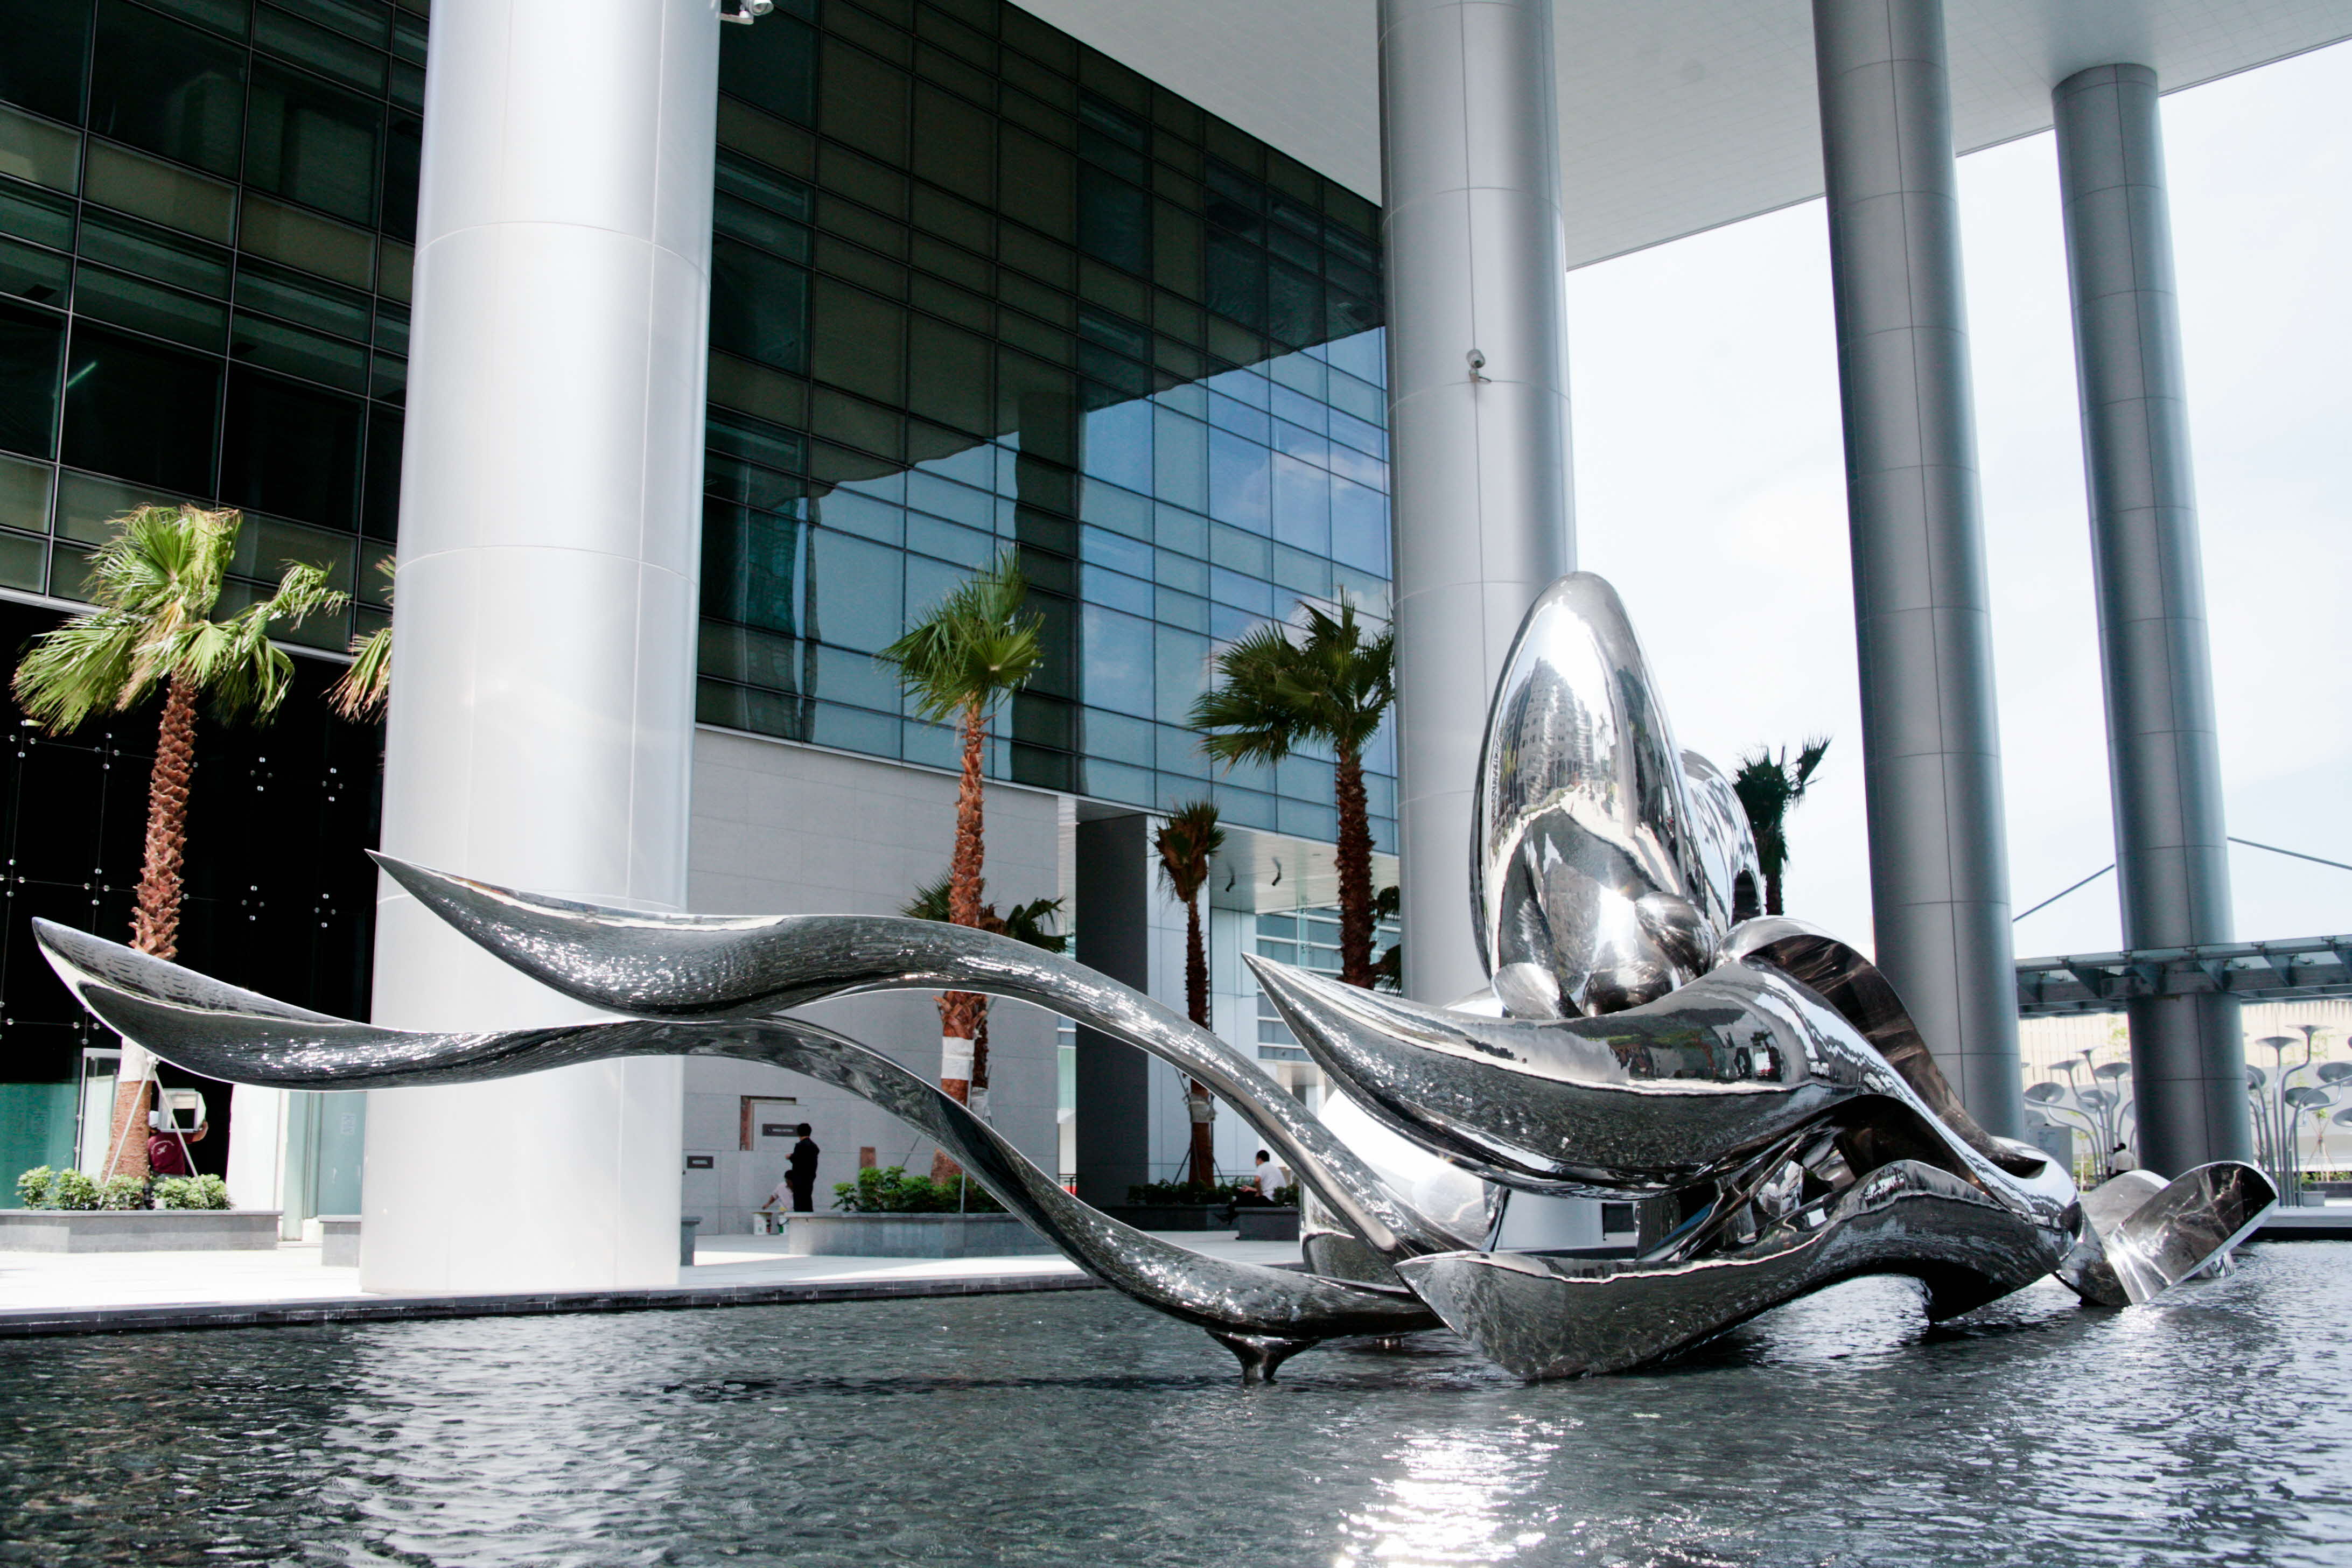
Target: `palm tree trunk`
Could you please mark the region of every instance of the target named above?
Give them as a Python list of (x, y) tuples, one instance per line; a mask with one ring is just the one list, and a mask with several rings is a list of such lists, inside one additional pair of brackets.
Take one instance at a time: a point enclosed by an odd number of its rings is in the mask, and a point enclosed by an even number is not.
[[(1186, 991), (1189, 1018), (1202, 1028), (1211, 1027), (1208, 989), (1209, 972), (1197, 889), (1187, 904)], [(1211, 1097), (1206, 1086), (1196, 1079), (1188, 1079), (1188, 1111), (1192, 1117), (1189, 1182), (1197, 1186), (1213, 1186), (1215, 1175)]]
[[(132, 923), (134, 949), (167, 960), (174, 957), (181, 907), (189, 790), (194, 763), (195, 695), (189, 683), (175, 678), (168, 685), (151, 776), (144, 859)], [(146, 1154), (147, 1115), (153, 1078), (152, 1059), (145, 1050), (125, 1038), (118, 1078), (107, 1172), (143, 1177), (150, 1173)]]
[[(968, 704), (961, 721), (961, 764), (957, 800), (957, 820), (949, 889), (950, 920), (954, 924), (981, 927), (984, 852), (982, 774), (985, 740), (985, 709), (979, 701)], [(985, 1064), (978, 1058), (987, 998), (971, 993), (949, 991), (939, 997), (942, 1030), (941, 1089), (960, 1101), (970, 1103), (972, 1084), (985, 1081)], [(959, 1173), (959, 1166), (943, 1152), (934, 1152), (933, 1180), (945, 1181)]]
[(1348, 984), (1371, 990), (1376, 977), (1372, 954), (1373, 903), (1370, 834), (1360, 757), (1351, 750), (1340, 749), (1336, 763), (1336, 790), (1338, 822), (1337, 865), (1339, 906), (1341, 979)]
[(1776, 866), (1767, 871), (1765, 878), (1766, 886), (1765, 914), (1775, 917), (1783, 915), (1781, 872), (1780, 867)]

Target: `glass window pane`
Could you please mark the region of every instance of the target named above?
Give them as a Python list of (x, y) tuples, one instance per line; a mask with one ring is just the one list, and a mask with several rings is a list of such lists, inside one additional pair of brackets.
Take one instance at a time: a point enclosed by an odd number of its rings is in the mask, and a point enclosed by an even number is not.
[(1210, 431), (1210, 513), (1214, 518), (1263, 535), (1270, 527), (1270, 453), (1266, 448), (1222, 429)]
[(302, 386), (240, 367), (232, 369), (223, 448), (223, 498), (240, 505), (324, 525), (350, 529), (354, 525), (359, 489), (362, 405), (359, 400)]
[[(231, 358), (356, 392), (368, 390), (368, 353), (364, 348), (239, 311), (230, 342)], [(399, 367), (404, 363), (388, 356), (378, 356), (378, 363), (391, 373), (395, 393), (400, 389)]]
[(903, 405), (905, 342), (908, 313), (903, 307), (821, 276), (813, 279), (809, 374), (881, 403)]
[[(369, 297), (248, 257), (238, 268), (235, 300), (240, 308), (257, 310), (358, 342), (369, 340), (371, 313)], [(396, 352), (404, 346), (404, 332), (400, 341), (383, 344)]]
[(92, 131), (230, 177), (237, 173), (244, 117), (247, 50), (211, 34), (173, 22), (121, 0), (100, 0), (89, 123)]
[(384, 231), (404, 240), (415, 239), (421, 158), (421, 121), (396, 112), (389, 117), (389, 131), (385, 145), (380, 226)]
[(819, 82), (823, 101), (823, 129), (827, 135), (902, 168), (906, 164), (910, 77), (855, 47), (828, 37), (824, 46), (824, 65)]
[(256, 65), (245, 174), (247, 183), (354, 222), (370, 223), (374, 217), (377, 164), (383, 117), (382, 105), (313, 81), (299, 73), (267, 65)]
[(265, 5), (255, 15), (253, 33), (255, 46), (371, 92), (383, 91), (388, 58), (383, 53), (337, 33), (291, 16)]
[(1273, 512), (1275, 538), (1285, 543), (1319, 555), (1330, 552), (1329, 479), (1324, 470), (1289, 456), (1276, 455), (1273, 458)]
[(226, 307), (86, 264), (77, 269), (76, 310), (80, 313), (216, 353), (220, 351), (227, 322)]
[(53, 454), (60, 346), (64, 334), (64, 318), (50, 313), (0, 304), (0, 448), (47, 458)]
[(1154, 714), (1153, 627), (1150, 622), (1091, 603), (1083, 607), (1082, 632), (1085, 651), (1081, 668), (1084, 700), (1087, 705), (1149, 719)]
[(713, 346), (797, 374), (805, 374), (807, 360), (808, 312), (808, 274), (802, 268), (730, 239), (714, 240), (711, 308), (711, 342)]
[(0, 293), (61, 308), (66, 302), (71, 271), (71, 260), (66, 256), (0, 238)]
[(1332, 554), (1337, 561), (1384, 577), (1389, 574), (1387, 511), (1385, 499), (1379, 491), (1335, 477), (1330, 483), (1332, 511)]
[(0, 0), (0, 38), (6, 39), (6, 47), (0, 50), (0, 99), (69, 122), (80, 122), (90, 8), (89, 0)]
[(202, 294), (224, 298), (229, 290), (230, 253), (139, 222), (89, 212), (82, 226), (79, 253), (86, 259)]
[(722, 28), (719, 80), (720, 89), (772, 112), (804, 125), (815, 123), (816, 31), (796, 18), (772, 14), (752, 26)]
[(0, 189), (0, 230), (60, 250), (70, 249), (75, 239), (75, 205), (69, 198), (55, 196), (28, 187), (10, 185)]
[(1147, 401), (1134, 400), (1098, 409), (1086, 415), (1083, 440), (1085, 473), (1133, 491), (1150, 493), (1153, 487), (1153, 406)]
[[(797, 631), (801, 544), (805, 526), (796, 519), (714, 501), (705, 507), (702, 610), (705, 614), (791, 637)], [(764, 684), (787, 684), (769, 679)]]
[(871, 655), (900, 636), (904, 556), (898, 551), (825, 528), (815, 531), (810, 538), (807, 571), (813, 606), (803, 635)]
[(220, 376), (219, 362), (130, 338), (85, 323), (77, 323), (71, 335), (65, 395), (63, 457), (67, 464), (201, 499), (213, 494), (213, 448)]
[(362, 529), (368, 537), (386, 541), (396, 540), (404, 422), (397, 412), (378, 408), (371, 410), (368, 422), (368, 442), (362, 510)]
[(1081, 248), (1097, 258), (1137, 274), (1149, 275), (1151, 269), (1150, 199), (1141, 189), (1090, 165), (1080, 165), (1078, 182), (1078, 242)]
[(996, 122), (986, 113), (924, 82), (915, 84), (914, 173), (978, 203), (992, 201)]

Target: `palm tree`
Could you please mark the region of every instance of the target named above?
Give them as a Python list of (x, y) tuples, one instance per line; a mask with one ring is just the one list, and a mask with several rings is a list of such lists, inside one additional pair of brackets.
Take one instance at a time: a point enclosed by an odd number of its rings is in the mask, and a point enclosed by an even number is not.
[[(353, 637), (348, 647), (354, 660), (329, 692), (329, 703), (340, 716), (352, 722), (364, 722), (381, 716), (388, 703), (393, 628), (389, 623), (363, 637)], [(395, 574), (395, 558), (387, 555), (377, 563), (377, 570), (390, 582)]]
[[(1214, 804), (1202, 799), (1179, 805), (1154, 835), (1163, 883), (1187, 909), (1186, 992), (1188, 1016), (1204, 1030), (1212, 1026), (1209, 994), (1209, 973), (1199, 899), (1225, 838)], [(1190, 1184), (1196, 1186), (1214, 1186), (1215, 1167), (1212, 1122), (1214, 1104), (1205, 1084), (1188, 1079), (1187, 1101), (1191, 1118)]]
[[(26, 714), (50, 734), (68, 732), (101, 712), (128, 710), (161, 687), (164, 699), (151, 774), (144, 855), (132, 925), (133, 947), (166, 960), (175, 955), (198, 700), (208, 700), (216, 718), (272, 717), (292, 680), (292, 662), (268, 637), (273, 626), (341, 609), (348, 596), (329, 587), (320, 567), (289, 563), (276, 593), (224, 620), (213, 619), (241, 521), (240, 513), (184, 505), (141, 508), (114, 521), (112, 535), (92, 554), (86, 591), (94, 606), (32, 641), (15, 671), (13, 690)], [(147, 1171), (143, 1136), (153, 1066), (146, 1051), (124, 1040), (108, 1170), (143, 1176)]]
[(1765, 747), (1743, 758), (1731, 782), (1748, 819), (1766, 885), (1764, 913), (1774, 916), (1782, 914), (1782, 870), (1789, 856), (1785, 829), (1787, 814), (1804, 799), (1811, 780), (1831, 744), (1828, 737), (1809, 738), (1791, 764), (1783, 747), (1777, 758)]
[(1374, 921), (1370, 837), (1361, 757), (1394, 698), (1393, 634), (1366, 637), (1352, 604), (1342, 601), (1336, 617), (1302, 602), (1303, 629), (1296, 637), (1290, 626), (1266, 624), (1229, 647), (1216, 660), (1222, 684), (1197, 700), (1191, 717), (1209, 755), (1228, 764), (1278, 762), (1301, 745), (1320, 742), (1335, 752), (1338, 825), (1337, 862), (1341, 935), (1341, 979), (1370, 989), (1377, 979), (1371, 947)]
[[(879, 658), (896, 667), (902, 689), (913, 699), (919, 716), (934, 722), (954, 721), (960, 729), (961, 758), (954, 847), (949, 879), (949, 919), (955, 924), (980, 926), (983, 877), (982, 763), (990, 713), (1003, 698), (1027, 683), (1043, 659), (1038, 633), (1042, 616), (1024, 609), (1027, 586), (1013, 552), (1006, 552), (987, 570), (966, 580), (925, 617), (881, 652)], [(951, 990), (938, 998), (942, 1029), (941, 1089), (961, 1101), (969, 1101), (978, 1027), (984, 1016), (984, 998)], [(942, 1154), (935, 1158), (935, 1180), (952, 1173), (952, 1163)]]
[[(1050, 930), (1062, 915), (1062, 900), (1040, 898), (1014, 906), (1000, 916), (993, 902), (983, 902), (977, 923), (981, 929), (995, 932), (1050, 952), (1061, 953), (1067, 948), (1068, 935)], [(977, 1112), (985, 1114), (989, 1083), (989, 999), (982, 995), (977, 1011), (969, 1102)], [(900, 910), (908, 917), (950, 923), (950, 876), (943, 875), (934, 882), (923, 884)]]

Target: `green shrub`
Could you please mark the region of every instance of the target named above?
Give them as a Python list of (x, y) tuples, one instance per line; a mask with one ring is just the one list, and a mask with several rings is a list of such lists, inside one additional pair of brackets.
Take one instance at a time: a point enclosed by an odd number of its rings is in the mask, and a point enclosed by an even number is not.
[(67, 1210), (92, 1210), (100, 1207), (100, 1190), (98, 1184), (85, 1173), (69, 1169), (57, 1173), (50, 1185), (47, 1207)]
[(140, 1210), (149, 1207), (148, 1184), (146, 1179), (128, 1174), (117, 1174), (107, 1179), (98, 1186), (98, 1207), (109, 1210)]
[(22, 1207), (31, 1209), (48, 1207), (51, 1188), (58, 1173), (47, 1164), (26, 1171), (16, 1179), (16, 1189)]
[(908, 1174), (902, 1166), (861, 1169), (856, 1182), (835, 1184), (835, 1209), (854, 1213), (1003, 1213), (1002, 1205), (983, 1188), (961, 1175), (941, 1184), (926, 1177)]
[(153, 1207), (165, 1210), (226, 1210), (231, 1207), (225, 1181), (217, 1175), (205, 1174), (189, 1177), (165, 1177), (158, 1179), (153, 1185)]

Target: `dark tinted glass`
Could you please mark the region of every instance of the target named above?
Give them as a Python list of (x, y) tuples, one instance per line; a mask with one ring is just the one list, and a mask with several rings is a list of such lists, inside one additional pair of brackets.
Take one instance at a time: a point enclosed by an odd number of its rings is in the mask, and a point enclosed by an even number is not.
[(86, 57), (92, 9), (89, 0), (0, 0), (0, 99), (58, 119), (79, 122), (81, 117)]
[(814, 30), (796, 19), (772, 14), (753, 26), (722, 28), (720, 75), (721, 89), (784, 118), (806, 124), (814, 121), (817, 39)]
[(223, 496), (232, 502), (287, 517), (341, 528), (352, 528), (359, 488), (362, 404), (359, 400), (304, 387), (239, 367), (231, 373), (223, 447)]
[(395, 113), (392, 115), (385, 146), (381, 227), (400, 239), (414, 240), (415, 233), (421, 153), (421, 121)]
[(1148, 275), (1150, 270), (1150, 200), (1140, 189), (1090, 165), (1081, 165), (1079, 172), (1078, 237), (1080, 247), (1094, 257), (1133, 272)]
[(213, 493), (213, 445), (220, 378), (219, 361), (173, 350), (79, 322), (72, 332), (65, 400), (63, 461), (73, 466), (202, 499)]
[(248, 184), (361, 224), (372, 221), (383, 112), (380, 104), (314, 81), (296, 72), (265, 65), (256, 67), (245, 175)]
[(372, 411), (368, 422), (368, 443), (362, 524), (363, 532), (373, 538), (388, 541), (396, 540), (404, 426), (398, 413), (378, 408)]
[(730, 239), (714, 242), (710, 331), (712, 346), (797, 373), (806, 368), (808, 337), (808, 274), (802, 268)]
[(63, 317), (0, 303), (0, 448), (47, 458), (52, 454), (58, 378), (58, 353), (64, 328)]
[(175, 23), (121, 0), (100, 0), (97, 24), (97, 48), (89, 124), (98, 132), (233, 177), (237, 169), (245, 99), (246, 50), (212, 34)]

